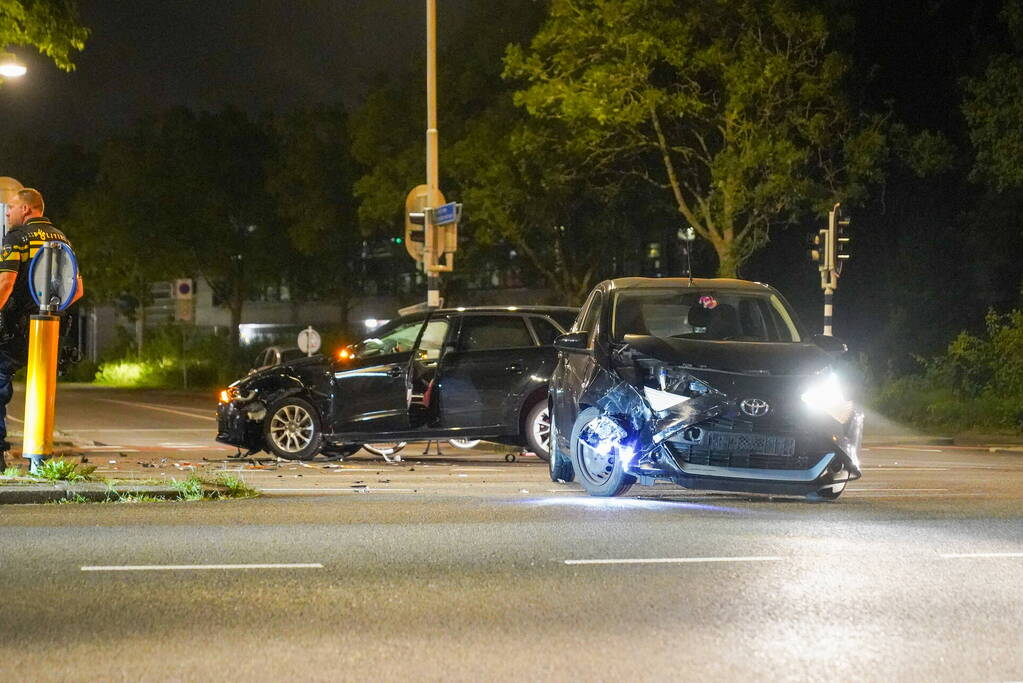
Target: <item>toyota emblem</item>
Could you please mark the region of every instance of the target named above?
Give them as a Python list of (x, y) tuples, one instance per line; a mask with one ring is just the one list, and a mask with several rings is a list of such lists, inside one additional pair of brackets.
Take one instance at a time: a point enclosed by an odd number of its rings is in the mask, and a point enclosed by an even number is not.
[(753, 417), (760, 417), (766, 414), (769, 410), (770, 406), (766, 401), (756, 398), (749, 398), (741, 401), (740, 406), (741, 411), (746, 414)]

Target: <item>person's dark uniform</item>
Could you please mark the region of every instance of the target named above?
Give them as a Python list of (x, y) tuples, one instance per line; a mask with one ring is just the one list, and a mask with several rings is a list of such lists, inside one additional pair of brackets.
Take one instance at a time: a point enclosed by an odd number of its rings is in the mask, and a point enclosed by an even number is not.
[(24, 224), (10, 229), (4, 238), (0, 255), (0, 272), (13, 272), (17, 274), (13, 289), (8, 300), (0, 314), (0, 452), (10, 450), (7, 442), (6, 415), (7, 406), (13, 395), (13, 375), (27, 363), (29, 326), (30, 316), (39, 312), (39, 308), (32, 297), (28, 275), (30, 262), (45, 242), (60, 241), (71, 246), (65, 235), (45, 217), (35, 217), (27, 219)]

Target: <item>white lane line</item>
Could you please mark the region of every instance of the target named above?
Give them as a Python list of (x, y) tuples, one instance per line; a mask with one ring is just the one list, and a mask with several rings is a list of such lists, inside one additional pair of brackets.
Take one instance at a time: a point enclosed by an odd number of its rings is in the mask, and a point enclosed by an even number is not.
[(148, 432), (190, 432), (209, 433), (209, 427), (202, 428), (142, 428), (134, 429), (106, 428), (66, 429), (65, 433), (125, 433)]
[(452, 467), (451, 470), (455, 472), (461, 471), (468, 472), (505, 472), (509, 470), (501, 468), (487, 468), (461, 467)]
[(977, 553), (955, 554), (942, 554), (942, 558), (949, 559), (964, 559), (979, 558), (983, 559), (988, 558), (1023, 558), (1023, 552), (1006, 552), (1002, 553)]
[(303, 492), (317, 493), (322, 492), (339, 492), (352, 493), (375, 492), (415, 492), (415, 489), (381, 488), (329, 488), (325, 487), (321, 488), (317, 487), (295, 488), (284, 488), (262, 487), (261, 491)]
[(200, 415), (157, 405), (139, 402), (132, 402), (100, 398), (95, 400), (134, 407), (141, 407), (149, 409), (192, 418), (213, 421), (217, 421), (217, 417), (212, 417), (208, 415)]
[(703, 557), (681, 558), (632, 558), (563, 560), (565, 565), (604, 565), (627, 564), (675, 564), (737, 562), (781, 561), (786, 558), (775, 556), (736, 556), (734, 557)]
[(850, 493), (855, 492), (945, 492), (949, 489), (941, 488), (850, 488), (846, 491)]
[(872, 450), (882, 451), (880, 450), (902, 451), (917, 452), (940, 453), (944, 451), (940, 449), (926, 448), (900, 447), (879, 447), (875, 446)]
[(913, 467), (891, 466), (877, 466), (875, 467), (864, 467), (863, 470), (869, 470), (893, 472), (927, 471), (947, 471), (952, 468), (944, 467)]
[(259, 569), (318, 569), (324, 566), (319, 563), (296, 563), (278, 564), (217, 564), (195, 565), (133, 565), (111, 566), (82, 566), (80, 570), (84, 572), (125, 571), (157, 571), (180, 570), (236, 570)]

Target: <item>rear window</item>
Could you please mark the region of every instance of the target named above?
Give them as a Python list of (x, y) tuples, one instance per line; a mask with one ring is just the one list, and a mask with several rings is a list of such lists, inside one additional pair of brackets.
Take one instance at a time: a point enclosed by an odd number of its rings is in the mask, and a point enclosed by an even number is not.
[(793, 317), (780, 298), (769, 292), (753, 292), (730, 290), (674, 290), (651, 289), (618, 292), (615, 299), (613, 331), (614, 340), (621, 342), (626, 334), (725, 341), (774, 342), (798, 342), (802, 339)]
[(464, 351), (470, 351), (522, 347), (531, 347), (535, 345), (523, 319), (518, 316), (468, 316), (463, 319), (460, 336), (459, 348)]

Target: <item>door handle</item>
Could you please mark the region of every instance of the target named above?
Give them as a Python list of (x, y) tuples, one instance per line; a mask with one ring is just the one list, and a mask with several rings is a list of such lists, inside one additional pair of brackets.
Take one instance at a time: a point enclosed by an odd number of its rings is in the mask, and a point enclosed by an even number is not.
[(403, 371), (403, 367), (399, 366), (392, 366), (389, 370), (387, 374), (391, 377), (398, 377), (402, 375)]
[(506, 367), (506, 371), (513, 374), (520, 374), (523, 370), (522, 364), (516, 363), (512, 363)]

